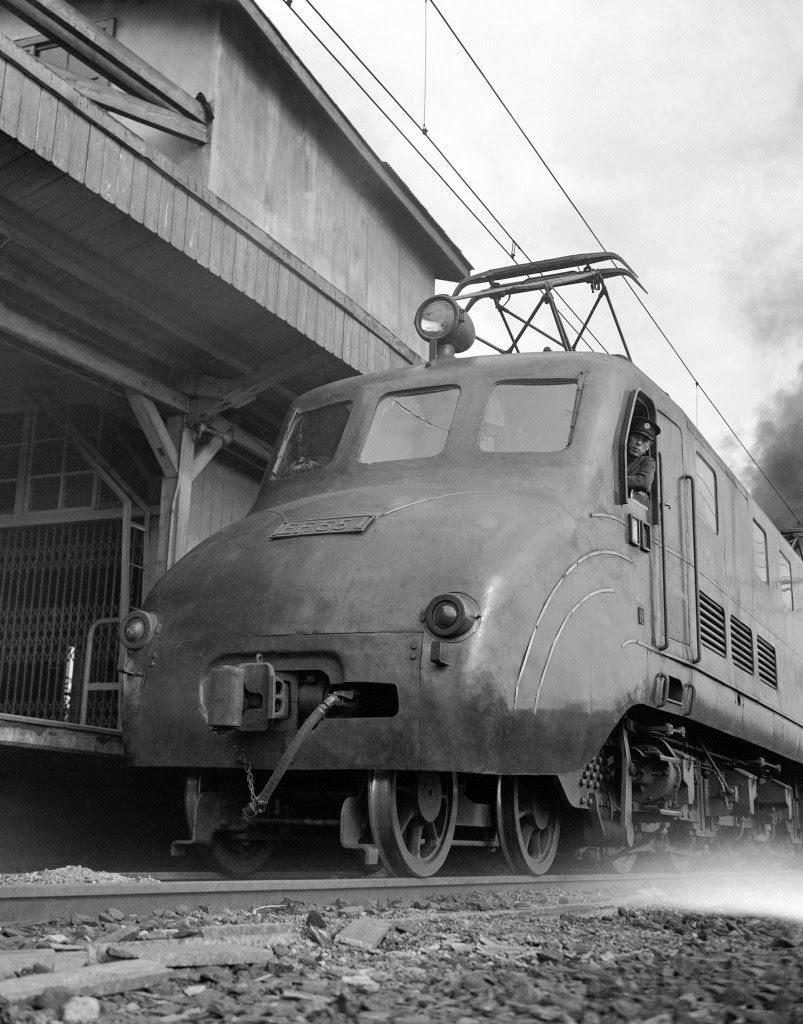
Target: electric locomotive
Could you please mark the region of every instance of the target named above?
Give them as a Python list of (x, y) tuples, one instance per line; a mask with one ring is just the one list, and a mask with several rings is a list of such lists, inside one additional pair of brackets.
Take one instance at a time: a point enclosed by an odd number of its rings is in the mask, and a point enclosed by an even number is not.
[[(595, 253), (500, 268), (470, 277), (419, 307), (415, 326), (431, 347), (426, 364), (334, 382), (295, 401), (253, 509), (246, 518), (208, 539), (180, 560), (121, 625), (125, 653), (123, 740), (133, 765), (183, 768), (189, 838), (175, 841), (174, 852), (204, 846), (231, 873), (256, 871), (288, 831), (325, 824), (338, 828), (341, 844), (395, 874), (427, 876), (440, 870), (454, 845), (497, 849), (514, 872), (541, 874), (554, 865), (559, 849), (592, 849), (626, 869), (640, 852), (663, 850), (678, 858), (733, 839), (799, 844), (803, 795), (803, 576), (800, 559), (675, 404), (631, 360), (605, 283), (612, 277), (638, 278), (615, 253)], [(648, 493), (631, 492), (627, 483), (627, 438), (634, 421), (653, 423), (655, 476)], [(475, 340), (470, 310), (482, 300), (499, 311), (507, 344), (487, 342), (496, 354), (458, 358)], [(578, 350), (599, 305), (609, 307), (625, 356)], [(589, 285), (594, 305), (579, 330), (572, 332), (558, 302), (565, 288)], [(519, 352), (522, 337), (533, 330), (556, 346), (540, 353)]]

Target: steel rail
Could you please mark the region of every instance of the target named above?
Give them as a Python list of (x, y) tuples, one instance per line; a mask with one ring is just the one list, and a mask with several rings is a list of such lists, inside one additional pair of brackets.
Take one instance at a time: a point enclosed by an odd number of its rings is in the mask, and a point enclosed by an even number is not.
[[(278, 908), (286, 904), (327, 906), (339, 901), (352, 905), (368, 902), (385, 902), (426, 897), (558, 888), (564, 891), (629, 886), (644, 887), (648, 882), (699, 879), (701, 875), (668, 872), (633, 875), (603, 874), (585, 875), (447, 877), (427, 878), (362, 878), (210, 880), (132, 881), (125, 884), (37, 885), (0, 886), (0, 921), (4, 923), (36, 922), (69, 917), (75, 914), (97, 914), (112, 907), (127, 912), (146, 914), (182, 905), (192, 909), (231, 909)], [(717, 877), (709, 873), (706, 878)]]

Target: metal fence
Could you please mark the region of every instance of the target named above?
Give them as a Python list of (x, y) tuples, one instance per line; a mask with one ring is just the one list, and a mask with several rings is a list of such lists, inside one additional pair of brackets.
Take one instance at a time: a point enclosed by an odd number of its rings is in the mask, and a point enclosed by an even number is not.
[[(97, 727), (118, 728), (119, 707), (119, 645), (117, 627), (121, 610), (121, 586), (126, 585), (137, 591), (141, 585), (144, 540), (142, 528), (127, 522), (125, 517), (2, 529), (0, 533), (0, 713), (50, 720), (79, 722)], [(123, 551), (131, 556), (123, 571)], [(139, 593), (127, 595), (137, 604)]]

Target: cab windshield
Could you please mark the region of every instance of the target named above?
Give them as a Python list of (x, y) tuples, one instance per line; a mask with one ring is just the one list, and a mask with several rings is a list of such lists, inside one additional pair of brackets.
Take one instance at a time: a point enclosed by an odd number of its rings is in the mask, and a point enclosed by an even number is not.
[(330, 405), (300, 413), (292, 421), (271, 476), (273, 480), (321, 469), (332, 460), (344, 431), (352, 403), (345, 402)]
[(397, 393), (384, 396), (378, 404), (359, 457), (360, 463), (371, 463), (426, 458), (439, 454), (444, 448), (455, 411), (460, 391), (456, 386), (422, 391)]
[(553, 452), (566, 448), (570, 441), (578, 390), (576, 382), (517, 381), (500, 383), (492, 389), (480, 430), (479, 447), (481, 451), (502, 453)]

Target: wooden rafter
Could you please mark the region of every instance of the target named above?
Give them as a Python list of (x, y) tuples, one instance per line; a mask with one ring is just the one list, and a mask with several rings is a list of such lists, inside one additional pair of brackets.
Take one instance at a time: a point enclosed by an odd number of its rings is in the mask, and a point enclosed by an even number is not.
[(163, 420), (154, 402), (149, 398), (139, 393), (128, 391), (127, 396), (129, 403), (144, 434), (156, 458), (165, 477), (177, 476), (178, 468), (178, 455), (175, 445)]
[[(149, 397), (170, 409), (186, 412), (190, 404), (187, 396), (115, 359), (105, 355), (10, 307), (0, 300), (0, 320), (2, 332), (25, 343), (35, 354), (40, 353), (49, 359), (75, 366), (92, 375), (111, 382), (120, 387)], [(233, 443), (267, 462), (273, 456), (273, 447), (219, 416), (209, 416), (205, 422), (220, 437)]]
[(111, 464), (106, 460), (90, 441), (85, 438), (69, 420), (64, 412), (41, 388), (35, 395), (31, 395), (31, 400), (45, 411), (60, 427), (86, 460), (101, 474), (105, 482), (120, 498), (127, 499), (142, 511), (148, 513), (149, 506), (130, 486)]
[[(91, 97), (97, 103), (99, 95), (104, 101), (101, 105), (133, 118), (202, 143), (207, 141), (207, 126), (212, 117), (208, 104), (192, 96), (124, 45), (103, 31), (64, 0), (0, 0), (1, 4), (48, 38), (57, 42), (65, 49), (124, 91), (122, 100), (114, 98), (114, 89)], [(107, 104), (125, 102), (125, 93), (130, 95), (129, 110), (120, 110)], [(156, 113), (149, 119), (149, 106), (173, 113), (172, 119)]]
[(12, 308), (0, 299), (0, 322), (3, 332), (22, 341), (58, 360), (65, 360), (98, 377), (112, 381), (131, 390), (147, 395), (170, 408), (185, 411), (188, 407), (187, 397), (169, 386), (73, 339), (67, 337), (64, 333)]
[[(165, 477), (175, 477), (179, 471), (179, 455), (168, 429), (154, 402), (145, 396), (128, 391), (127, 397), (132, 409), (159, 464)], [(205, 444), (196, 444), (191, 476), (193, 480), (199, 475), (224, 445), (223, 437), (212, 436)]]
[(239, 380), (230, 385), (228, 390), (207, 404), (202, 400), (195, 404), (201, 419), (205, 420), (227, 409), (241, 408), (254, 400), (258, 395), (267, 390), (281, 390), (289, 400), (294, 400), (297, 396), (280, 385), (282, 381), (304, 369), (307, 372), (314, 363), (323, 361), (327, 353), (319, 352), (313, 353), (308, 356), (300, 355), (295, 347), (292, 351), (284, 353), (267, 361), (251, 373), (243, 375)]
[(49, 225), (45, 226), (39, 221), (0, 196), (0, 231), (15, 242), (77, 280), (95, 289), (108, 299), (134, 313), (155, 330), (164, 331), (211, 356), (228, 364), (234, 372), (248, 372), (247, 365), (241, 360), (222, 354), (219, 347), (203, 339), (198, 331), (193, 330), (189, 307), (182, 305), (175, 297), (170, 303), (171, 313), (164, 312), (167, 301), (164, 295), (140, 279), (125, 279), (112, 264), (96, 255), (66, 234)]
[(104, 86), (92, 81), (71, 76), (72, 84), (84, 96), (104, 109), (122, 115), (140, 123), (145, 124), (186, 140), (203, 144), (208, 141), (208, 128), (178, 113), (130, 95), (108, 86)]

